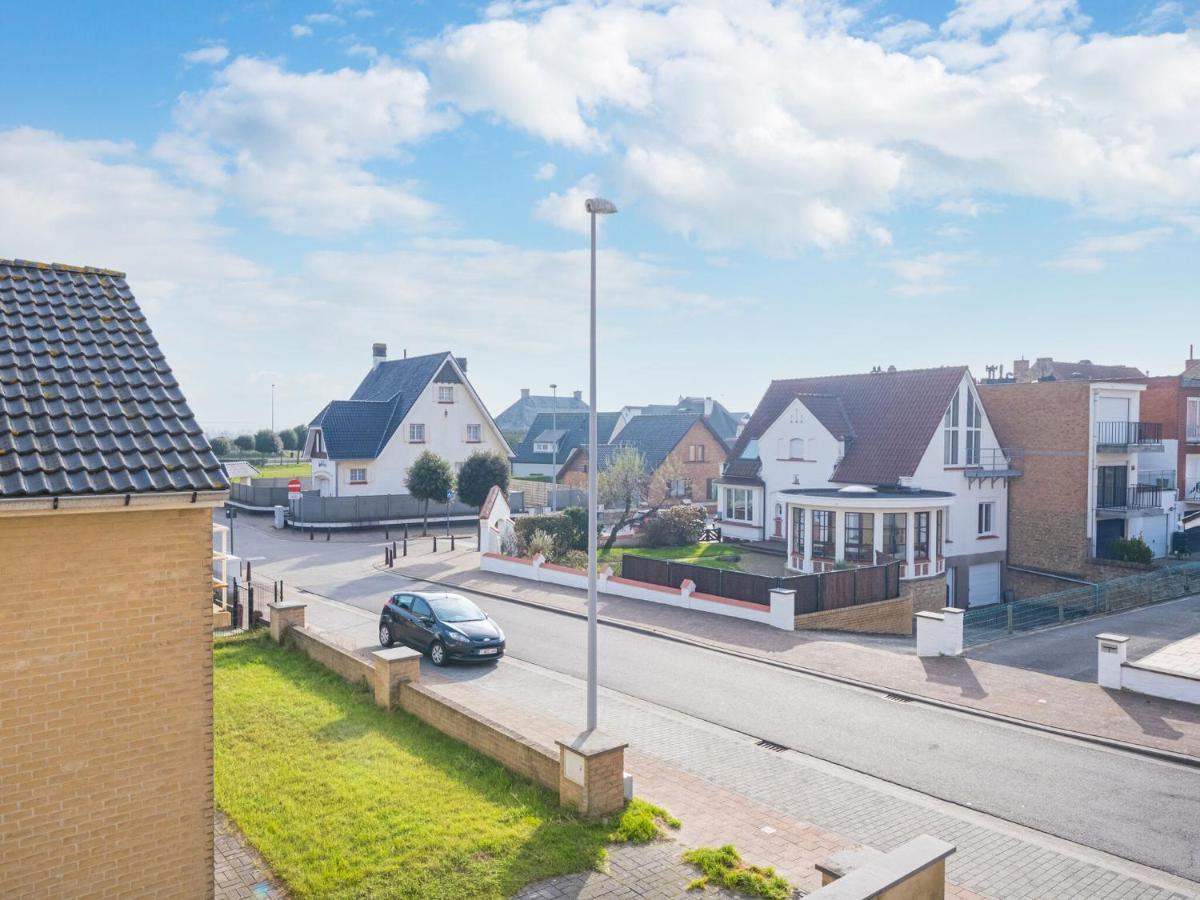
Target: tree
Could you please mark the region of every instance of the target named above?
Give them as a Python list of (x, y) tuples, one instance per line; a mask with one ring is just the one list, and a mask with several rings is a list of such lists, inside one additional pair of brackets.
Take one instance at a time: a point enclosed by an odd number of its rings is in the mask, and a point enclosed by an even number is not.
[(255, 444), (254, 437), (248, 434), (244, 434), (236, 437), (233, 442), (236, 447), (244, 451), (249, 451), (253, 449)]
[(279, 439), (284, 450), (293, 451), (297, 449), (297, 440), (295, 430), (291, 428), (287, 428), (278, 432)]
[(466, 504), (477, 507), (482, 507), (492, 487), (497, 485), (506, 496), (510, 477), (510, 467), (507, 459), (498, 453), (486, 451), (478, 451), (471, 454), (461, 467), (457, 479), (459, 497)]
[(281, 452), (282, 448), (282, 443), (278, 435), (269, 429), (262, 429), (257, 432), (254, 437), (254, 448), (257, 452), (267, 455), (277, 454)]
[(609, 533), (603, 548), (605, 552), (611, 550), (619, 530), (637, 519), (640, 506), (649, 505), (648, 515), (653, 515), (670, 500), (670, 482), (679, 478), (680, 466), (668, 456), (653, 473), (648, 470), (644, 456), (636, 449), (628, 447), (619, 450), (612, 456), (607, 468), (598, 474), (598, 496), (605, 507), (614, 507), (621, 510)]
[(301, 424), (296, 426), (293, 430), (296, 436), (297, 450), (303, 451), (306, 443), (308, 430), (308, 426), (304, 424)]
[(452, 490), (454, 482), (453, 474), (449, 462), (431, 451), (426, 450), (420, 454), (408, 471), (405, 482), (410, 493), (415, 499), (424, 500), (423, 535), (428, 535), (428, 511), (430, 500), (446, 502), (448, 493)]
[(221, 436), (215, 436), (210, 441), (211, 450), (219, 457), (231, 455), (233, 449), (233, 445), (227, 437)]

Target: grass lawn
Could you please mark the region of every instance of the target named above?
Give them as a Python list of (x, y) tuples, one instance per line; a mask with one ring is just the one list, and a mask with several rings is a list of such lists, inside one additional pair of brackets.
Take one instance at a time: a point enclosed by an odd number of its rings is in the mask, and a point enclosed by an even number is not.
[(214, 649), (215, 791), (217, 805), (233, 819), (297, 898), (440, 898), (508, 896), (526, 884), (555, 875), (593, 868), (601, 861), (614, 824), (587, 824), (558, 807), (556, 798), (409, 715), (379, 711), (367, 691), (353, 688), (303, 655), (277, 647), (262, 633), (216, 640)]
[[(609, 553), (599, 553), (599, 564), (612, 563), (615, 574), (620, 575), (620, 560), (627, 552), (637, 555), (689, 563), (728, 570), (740, 570), (740, 564), (731, 558), (740, 556), (737, 550), (727, 544), (715, 543), (699, 543), (678, 547), (652, 548), (630, 547), (614, 547)], [(731, 557), (723, 560), (719, 557)]]
[(261, 467), (259, 471), (259, 477), (270, 478), (294, 478), (307, 477), (311, 475), (311, 465), (307, 463), (296, 463), (284, 465), (270, 465)]

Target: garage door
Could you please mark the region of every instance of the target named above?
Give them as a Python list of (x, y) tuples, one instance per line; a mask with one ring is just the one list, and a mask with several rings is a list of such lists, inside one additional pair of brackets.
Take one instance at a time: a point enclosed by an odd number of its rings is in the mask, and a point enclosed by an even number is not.
[(968, 603), (971, 608), (998, 603), (1000, 599), (1000, 566), (998, 562), (973, 565), (969, 566), (969, 590)]

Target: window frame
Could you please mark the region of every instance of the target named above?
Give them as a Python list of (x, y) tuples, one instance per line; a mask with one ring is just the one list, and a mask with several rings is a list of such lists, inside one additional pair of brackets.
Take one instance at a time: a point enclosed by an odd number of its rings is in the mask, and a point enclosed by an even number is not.
[(793, 506), (791, 517), (791, 553), (798, 556), (803, 557), (805, 551), (807, 508)]
[(965, 428), (965, 452), (964, 463), (968, 466), (978, 466), (981, 462), (982, 425), (982, 410), (981, 405), (976, 398), (973, 391), (967, 390), (967, 410)]
[[(350, 467), (348, 473), (348, 484), (367, 484), (367, 467)], [(356, 473), (361, 473), (361, 477), (356, 477)]]
[[(426, 442), (426, 427), (424, 423), (409, 423), (408, 428), (408, 442), (416, 444), (420, 443), (422, 444)], [(415, 429), (419, 429), (420, 437), (415, 437)]]
[(836, 555), (836, 511), (830, 510), (812, 509), (812, 527), (811, 531), (813, 548), (812, 552), (813, 558), (834, 559)]
[[(466, 425), (466, 435), (465, 442), (470, 443), (482, 443), (482, 423), (472, 423)], [(472, 438), (472, 429), (474, 429), (475, 436)]]
[(943, 466), (950, 467), (959, 465), (959, 409), (961, 388), (956, 388), (950, 404), (943, 416)]
[[(874, 562), (874, 513), (848, 511), (843, 514), (843, 551), (844, 559), (849, 562)], [(852, 534), (857, 538), (852, 541)]]
[(995, 500), (979, 501), (977, 508), (977, 537), (997, 537), (996, 526), (996, 504)]
[(450, 384), (437, 384), (437, 402), (451, 404), (455, 402), (454, 385)]
[[(882, 536), (883, 544), (881, 552), (893, 559), (907, 559), (907, 536), (908, 518), (909, 512), (884, 512), (883, 517), (883, 532)], [(893, 520), (889, 529), (889, 519)], [(900, 522), (898, 528), (896, 522)]]
[[(723, 511), (728, 521), (753, 524), (754, 518), (754, 493), (752, 488), (726, 487), (725, 503), (723, 505)], [(744, 518), (736, 515), (740, 506)]]
[(919, 511), (914, 514), (914, 538), (913, 555), (914, 561), (929, 561), (929, 541), (930, 513), (926, 511)]

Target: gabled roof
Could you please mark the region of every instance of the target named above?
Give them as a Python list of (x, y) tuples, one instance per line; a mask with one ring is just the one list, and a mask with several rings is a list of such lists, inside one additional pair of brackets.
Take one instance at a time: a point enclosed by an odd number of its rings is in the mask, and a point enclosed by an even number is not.
[(968, 371), (964, 366), (773, 381), (731, 451), (725, 473), (731, 477), (752, 478), (759, 474), (759, 458), (742, 458), (749, 442), (756, 441), (798, 395), (802, 400), (828, 429), (848, 430), (845, 454), (830, 480), (837, 483), (896, 484), (900, 478), (913, 474), (936, 431), (953, 394)]
[(676, 404), (651, 404), (632, 408), (640, 410), (640, 415), (656, 415), (685, 414), (704, 415), (707, 403), (711, 403), (711, 413), (705, 418), (715, 434), (728, 446), (735, 440), (740, 419), (742, 414), (730, 413), (720, 402), (704, 397), (680, 397)]
[[(598, 446), (598, 471), (604, 471), (619, 452), (627, 448), (637, 449), (644, 458), (649, 472), (657, 469), (697, 421), (703, 423), (719, 441), (719, 436), (705, 420), (703, 416), (691, 414), (674, 414), (670, 415), (640, 415), (632, 419), (624, 426), (611, 443)], [(577, 449), (581, 453), (586, 452), (586, 446)]]
[(1096, 364), (1089, 360), (1083, 360), (1075, 362), (1054, 360), (1049, 358), (1041, 358), (1030, 364), (1030, 374), (1034, 379), (1064, 381), (1077, 380), (1100, 381), (1110, 381), (1119, 379), (1144, 377), (1144, 373), (1137, 368), (1129, 366)]
[(589, 407), (587, 403), (573, 396), (560, 396), (556, 398), (552, 396), (531, 395), (522, 397), (498, 415), (495, 419), (497, 427), (506, 431), (526, 431), (532, 427), (535, 420), (539, 414), (556, 411), (560, 414), (569, 413), (587, 412)]
[(1188, 368), (1181, 374), (1181, 386), (1187, 388), (1193, 388), (1200, 387), (1200, 364)]
[(835, 394), (801, 393), (795, 396), (838, 441), (854, 437), (854, 430), (841, 398)]
[(122, 273), (106, 270), (0, 259), (0, 496), (4, 498), (227, 490), (228, 480), (195, 419)]
[(391, 438), (413, 405), (432, 380), (452, 381), (444, 371), (458, 379), (448, 352), (427, 355), (386, 361), (375, 366), (365, 377), (348, 401), (333, 400), (311, 421), (310, 427), (321, 429), (330, 459), (374, 459)]
[[(562, 464), (576, 447), (586, 446), (588, 438), (588, 413), (567, 413), (542, 413), (536, 416), (523, 441), (516, 448), (513, 463), (534, 464), (552, 464), (556, 458)], [(620, 414), (600, 412), (597, 416), (598, 442), (607, 442)], [(560, 433), (557, 456), (553, 453), (534, 453), (534, 443), (552, 439), (543, 436), (556, 428)]]

